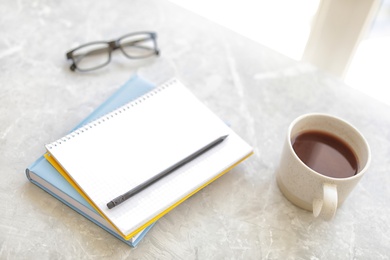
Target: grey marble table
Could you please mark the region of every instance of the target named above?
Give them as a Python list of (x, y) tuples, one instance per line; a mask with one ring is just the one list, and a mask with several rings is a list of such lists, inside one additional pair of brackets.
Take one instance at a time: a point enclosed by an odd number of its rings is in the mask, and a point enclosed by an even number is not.
[[(165, 1), (0, 1), (0, 8), (0, 213), (0, 259), (92, 259), (96, 258), (175, 259), (389, 259), (390, 253), (390, 108), (344, 85), (339, 81), (309, 65), (293, 61), (260, 45)], [(189, 199), (158, 221), (137, 248), (131, 248), (29, 182), (24, 173), (25, 168), (44, 153), (44, 144), (61, 137), (125, 82), (134, 72), (157, 82), (172, 75), (181, 79), (208, 106), (254, 147), (255, 155)], [(297, 208), (284, 198), (275, 183), (275, 175), (287, 126), (296, 117), (307, 112), (323, 112), (342, 117), (357, 127), (367, 138), (372, 150), (371, 168), (338, 212), (334, 220), (329, 223), (314, 219), (311, 213)], [(114, 56), (110, 65), (98, 71), (83, 74), (70, 72), (64, 53), (79, 44), (97, 40), (110, 40), (127, 33), (142, 30), (152, 30), (158, 32), (161, 57), (136, 61), (124, 59), (120, 54)]]

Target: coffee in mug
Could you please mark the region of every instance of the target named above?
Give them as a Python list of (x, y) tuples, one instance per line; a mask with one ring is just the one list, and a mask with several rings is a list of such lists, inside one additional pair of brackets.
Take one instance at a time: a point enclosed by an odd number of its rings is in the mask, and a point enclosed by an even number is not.
[(330, 133), (319, 131), (305, 131), (307, 132), (300, 133), (293, 137), (292, 144), (294, 151), (302, 162), (315, 171), (326, 176), (337, 178), (345, 178), (353, 176), (358, 172), (358, 164), (357, 157), (351, 147), (346, 142)]

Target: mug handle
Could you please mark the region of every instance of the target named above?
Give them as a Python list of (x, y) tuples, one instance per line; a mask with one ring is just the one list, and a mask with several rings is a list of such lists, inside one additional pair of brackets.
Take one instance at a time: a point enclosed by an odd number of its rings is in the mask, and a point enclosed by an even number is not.
[(336, 184), (324, 183), (323, 186), (323, 198), (321, 199), (314, 199), (313, 202), (313, 215), (316, 217), (320, 216), (326, 220), (331, 220), (334, 216), (336, 212), (338, 203), (337, 188)]

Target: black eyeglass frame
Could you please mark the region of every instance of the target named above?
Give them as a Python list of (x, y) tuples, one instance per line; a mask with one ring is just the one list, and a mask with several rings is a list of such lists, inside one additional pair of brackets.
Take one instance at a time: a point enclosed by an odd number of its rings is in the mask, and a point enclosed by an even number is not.
[[(84, 44), (66, 53), (66, 58), (73, 61), (69, 69), (73, 71), (77, 70), (83, 72), (95, 70), (103, 67), (110, 63), (111, 59), (111, 55), (114, 50), (120, 49), (125, 56), (130, 59), (141, 59), (149, 57), (160, 54), (157, 43), (157, 33), (153, 32), (133, 32), (135, 33), (130, 33), (122, 36), (116, 40), (110, 41), (97, 41)], [(107, 44), (108, 50), (108, 59), (105, 63), (89, 69), (80, 69), (77, 65), (74, 54), (77, 51), (88, 46), (96, 45), (97, 44)], [(121, 45), (121, 41), (126, 38), (138, 35), (147, 35), (150, 37), (141, 41), (152, 40), (153, 44), (153, 52), (147, 55), (143, 56), (131, 56), (123, 49), (124, 45)], [(135, 43), (139, 42), (140, 40), (130, 41), (130, 43)]]

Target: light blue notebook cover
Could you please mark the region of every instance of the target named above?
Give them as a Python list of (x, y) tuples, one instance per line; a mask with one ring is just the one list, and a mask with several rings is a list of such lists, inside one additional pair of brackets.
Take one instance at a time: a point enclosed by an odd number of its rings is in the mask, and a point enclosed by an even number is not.
[[(42, 155), (41, 157), (32, 164), (26, 169), (26, 175), (29, 180), (73, 209), (87, 218), (130, 246), (135, 247), (142, 239), (149, 230), (154, 224), (151, 225), (145, 229), (133, 238), (129, 240), (123, 239), (110, 225), (62, 176)], [(155, 86), (136, 75), (135, 75), (130, 79), (124, 85), (87, 117), (74, 128), (74, 130), (97, 118), (133, 100), (154, 88)]]

